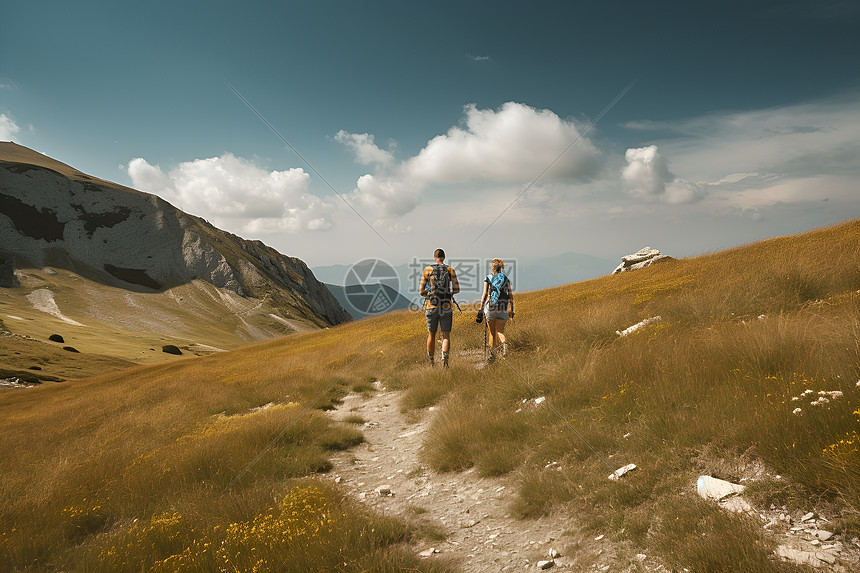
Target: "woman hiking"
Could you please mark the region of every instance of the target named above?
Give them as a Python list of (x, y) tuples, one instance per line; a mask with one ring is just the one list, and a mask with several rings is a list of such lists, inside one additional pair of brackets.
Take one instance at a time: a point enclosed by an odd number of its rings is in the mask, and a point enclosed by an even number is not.
[(491, 274), (484, 279), (484, 287), (481, 302), (481, 307), (478, 313), (477, 322), (479, 323), (486, 317), (491, 337), (491, 349), (487, 364), (491, 364), (495, 361), (497, 352), (501, 352), (503, 357), (506, 352), (506, 339), (504, 333), (505, 324), (508, 318), (514, 318), (514, 309), (513, 298), (510, 280), (502, 271), (506, 266), (500, 258), (496, 258), (491, 261)]

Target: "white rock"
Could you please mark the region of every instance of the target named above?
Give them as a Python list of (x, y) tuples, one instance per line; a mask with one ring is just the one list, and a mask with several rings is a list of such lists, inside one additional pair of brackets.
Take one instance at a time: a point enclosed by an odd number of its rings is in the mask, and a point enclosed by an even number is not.
[(643, 561), (647, 559), (647, 555), (639, 553), (640, 554), (636, 554), (635, 558), (639, 561)]
[(775, 552), (777, 556), (798, 564), (807, 564), (816, 567), (821, 565), (822, 561), (818, 554), (824, 552), (814, 552), (806, 551), (785, 545), (780, 545)]
[(629, 472), (638, 468), (636, 465), (631, 463), (615, 470), (613, 473), (608, 476), (608, 479), (613, 480), (617, 480)]
[(391, 496), (393, 495), (392, 491), (389, 486), (380, 486), (375, 489), (375, 491), (381, 496)]
[(661, 316), (654, 316), (656, 317), (649, 318), (642, 321), (629, 327), (622, 331), (616, 331), (616, 335), (623, 337), (633, 333), (634, 332), (649, 325), (660, 322), (662, 320)]
[(671, 259), (671, 257), (662, 254), (656, 249), (650, 247), (646, 247), (631, 255), (626, 255), (622, 257), (622, 262), (613, 272), (613, 274), (641, 269), (663, 260)]
[(558, 551), (552, 548), (549, 551), (549, 555), (552, 560), (559, 558), (562, 555)]
[(634, 264), (645, 261), (661, 254), (659, 250), (647, 246), (634, 253), (634, 254), (622, 256), (622, 262)]
[(605, 536), (602, 534), (598, 536), (593, 540), (598, 541), (602, 540)]
[(549, 561), (545, 560), (538, 561), (536, 565), (538, 569), (544, 570), (552, 568), (554, 566), (554, 562), (550, 560)]
[(826, 541), (830, 540), (833, 535), (833, 533), (825, 530), (819, 530), (815, 532), (815, 533), (817, 537), (820, 541)]
[(697, 481), (697, 490), (700, 496), (705, 499), (720, 500), (732, 495), (741, 493), (746, 489), (744, 485), (734, 484), (730, 482), (709, 476), (700, 476)]
[(538, 405), (544, 402), (547, 399), (544, 397), (539, 397), (534, 400), (535, 404)]
[(419, 553), (419, 556), (423, 558), (428, 558), (434, 554), (439, 552), (436, 548), (432, 547), (431, 547)]
[(744, 498), (737, 496), (733, 496), (721, 500), (719, 503), (720, 507), (736, 513), (749, 512), (753, 511), (752, 507)]
[(819, 551), (815, 553), (815, 557), (831, 565), (835, 563), (838, 557), (831, 551)]
[(800, 522), (804, 522), (810, 520), (814, 518), (814, 513), (812, 512), (810, 512), (801, 517)]

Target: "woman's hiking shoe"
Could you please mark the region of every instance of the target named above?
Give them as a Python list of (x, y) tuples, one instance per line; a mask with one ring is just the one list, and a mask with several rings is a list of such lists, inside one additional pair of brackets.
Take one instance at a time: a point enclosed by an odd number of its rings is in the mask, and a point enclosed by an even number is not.
[(448, 368), (449, 366), (449, 353), (447, 352), (442, 352), (443, 367)]
[(434, 364), (434, 356), (432, 355), (428, 352), (427, 356), (429, 361), (429, 365), (432, 367)]

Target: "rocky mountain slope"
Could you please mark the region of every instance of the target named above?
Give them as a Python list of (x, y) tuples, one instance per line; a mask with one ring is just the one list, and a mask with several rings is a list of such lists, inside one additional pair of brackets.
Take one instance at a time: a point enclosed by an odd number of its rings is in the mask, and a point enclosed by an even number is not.
[[(203, 219), (184, 213), (160, 198), (90, 176), (15, 143), (0, 143), (0, 285), (7, 329), (30, 336), (22, 308), (34, 309), (68, 327), (83, 328), (97, 322), (133, 330), (185, 337), (194, 336), (196, 319), (208, 319), (225, 336), (202, 337), (201, 343), (234, 346), (243, 341), (257, 340), (294, 331), (326, 327), (352, 318), (301, 260), (283, 255), (259, 241), (249, 241), (216, 228)], [(66, 290), (67, 309), (55, 294), (57, 289)]]

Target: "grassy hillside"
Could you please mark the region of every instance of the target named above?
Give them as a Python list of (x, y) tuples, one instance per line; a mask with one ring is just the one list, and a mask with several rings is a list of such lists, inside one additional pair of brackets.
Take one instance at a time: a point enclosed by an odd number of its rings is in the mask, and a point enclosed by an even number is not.
[[(244, 298), (200, 280), (159, 292), (137, 292), (105, 285), (63, 269), (19, 269), (19, 287), (0, 289), (0, 316), (4, 321), (0, 328), (31, 339), (26, 350), (18, 348), (24, 341), (6, 337), (0, 338), (0, 369), (26, 369), (34, 365), (41, 367), (40, 375), (69, 379), (104, 373), (113, 361), (109, 369), (178, 360), (182, 358), (162, 352), (162, 346), (170, 344), (181, 348), (184, 356), (203, 355), (294, 332), (318, 328), (315, 323), (298, 318), (291, 320), (282, 318), (284, 308), (268, 298)], [(47, 342), (52, 333), (61, 335), (66, 344)], [(63, 346), (72, 346), (79, 354), (60, 351)]]
[[(824, 507), (838, 533), (860, 534), (860, 220), (831, 228), (519, 296), (516, 319), (508, 326), (510, 350), (506, 361), (478, 371), (471, 358), (484, 344), (473, 313), (455, 316), (452, 369), (446, 372), (423, 365), (424, 318), (408, 310), (197, 359), (0, 394), (0, 561), (12, 570), (117, 571), (160, 570), (332, 570), (431, 570), (444, 564), (414, 561), (401, 544), (433, 532), (363, 512), (334, 490), (305, 477), (327, 469), (327, 452), (360, 442), (357, 429), (333, 424), (321, 410), (350, 390), (361, 391), (374, 379), (404, 390), (402, 408), (417, 413), (434, 404), (441, 408), (424, 445), (425, 464), (438, 471), (456, 472), (475, 467), (482, 475), (509, 475), (517, 485), (510, 509), (524, 519), (554, 510), (579, 514), (585, 528), (691, 571), (799, 571), (772, 559), (768, 539), (744, 517), (725, 513), (694, 495), (696, 476), (705, 473), (732, 480), (747, 479), (753, 502), (790, 508)], [(663, 320), (623, 338), (615, 332), (656, 315)], [(618, 482), (605, 479), (611, 471), (630, 462), (639, 467)], [(547, 397), (539, 406), (529, 399)]]

